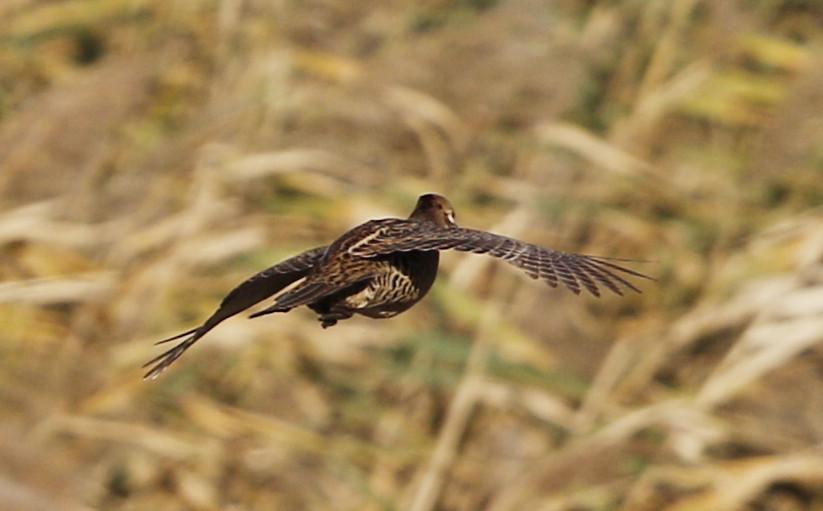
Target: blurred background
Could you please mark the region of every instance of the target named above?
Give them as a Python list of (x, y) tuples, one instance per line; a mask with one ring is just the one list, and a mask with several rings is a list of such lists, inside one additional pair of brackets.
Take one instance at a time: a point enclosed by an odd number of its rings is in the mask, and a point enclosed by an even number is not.
[[(328, 0), (4, 0), (0, 7), (0, 508), (4, 510), (727, 510), (823, 510), (823, 4), (816, 0), (408, 0), (351, 2)], [(441, 192), (455, 204), (458, 222), (562, 250), (643, 260), (628, 265), (659, 280), (638, 282), (643, 295), (591, 297), (550, 288), (491, 258), (445, 253), (439, 282), (424, 302), (393, 320), (352, 319), (324, 331), (308, 309), (247, 321), (242, 314), (222, 324), (155, 381), (143, 382), (141, 365), (165, 349), (152, 342), (200, 324), (236, 283), (283, 258), (330, 241), (354, 225), (377, 216), (407, 216), (421, 192)]]

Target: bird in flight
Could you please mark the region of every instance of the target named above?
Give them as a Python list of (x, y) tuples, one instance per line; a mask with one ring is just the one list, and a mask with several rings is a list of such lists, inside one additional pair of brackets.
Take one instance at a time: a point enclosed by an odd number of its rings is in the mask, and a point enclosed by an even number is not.
[(282, 291), (299, 280), (297, 285), (277, 296), (271, 306), (251, 314), (252, 318), (276, 312), (287, 312), (304, 304), (317, 313), (324, 329), (357, 313), (372, 318), (390, 318), (406, 310), (426, 296), (436, 277), (441, 249), (492, 255), (521, 269), (532, 278), (543, 280), (554, 288), (561, 283), (577, 295), (584, 289), (599, 298), (601, 286), (619, 295), (626, 289), (640, 293), (640, 289), (625, 277), (653, 278), (616, 263), (619, 259), (562, 252), (484, 231), (461, 227), (456, 224), (453, 207), (446, 198), (436, 194), (421, 195), (408, 219), (390, 218), (371, 220), (350, 230), (329, 245), (313, 248), (279, 263), (252, 276), (228, 293), (214, 313), (200, 326), (163, 340), (159, 344), (186, 338), (175, 346), (146, 363), (143, 367), (150, 367), (144, 378), (154, 379), (203, 336), (224, 320)]

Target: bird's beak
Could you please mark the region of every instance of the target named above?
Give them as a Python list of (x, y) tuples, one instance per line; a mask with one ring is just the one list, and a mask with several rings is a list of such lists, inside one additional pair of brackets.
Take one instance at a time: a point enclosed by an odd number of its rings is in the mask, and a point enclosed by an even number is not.
[(456, 223), (455, 216), (453, 211), (449, 211), (446, 215), (447, 222), (449, 226), (454, 226), (458, 225)]

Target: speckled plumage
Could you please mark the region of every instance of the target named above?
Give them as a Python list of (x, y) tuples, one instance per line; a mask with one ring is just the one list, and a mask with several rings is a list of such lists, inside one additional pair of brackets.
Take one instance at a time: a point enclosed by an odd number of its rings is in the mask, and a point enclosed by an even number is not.
[(255, 317), (275, 312), (286, 312), (304, 304), (318, 313), (321, 324), (326, 328), (357, 313), (372, 318), (388, 318), (407, 310), (427, 294), (437, 274), (440, 250), (454, 250), (484, 254), (503, 259), (526, 272), (530, 277), (543, 280), (554, 287), (561, 283), (576, 294), (585, 289), (595, 296), (600, 296), (600, 285), (622, 296), (624, 288), (640, 293), (638, 288), (618, 273), (649, 279), (650, 277), (615, 263), (616, 259), (561, 252), (484, 231), (458, 227), (454, 220), (454, 212), (448, 200), (436, 194), (427, 194), (420, 197), (414, 210), (408, 219), (389, 218), (369, 221), (348, 231), (330, 245), (309, 250), (275, 265), (247, 279), (225, 297), (216, 311), (200, 326), (162, 341), (166, 342), (189, 337), (144, 365), (152, 366), (145, 378), (155, 378), (194, 343), (222, 321), (282, 291), (291, 284), (300, 281), (296, 286), (276, 297), (273, 305), (250, 316)]

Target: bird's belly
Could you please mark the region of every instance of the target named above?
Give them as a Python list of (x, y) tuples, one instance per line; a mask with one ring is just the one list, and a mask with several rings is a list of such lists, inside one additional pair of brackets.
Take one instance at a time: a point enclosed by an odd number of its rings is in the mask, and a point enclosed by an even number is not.
[(420, 291), (412, 282), (408, 276), (399, 272), (378, 275), (364, 290), (349, 296), (345, 300), (346, 306), (359, 314), (373, 318), (386, 318), (394, 316), (406, 310), (422, 298)]
[(382, 269), (363, 290), (348, 296), (345, 300), (346, 306), (356, 313), (373, 318), (386, 318), (394, 316), (410, 308), (427, 294), (436, 275), (438, 258), (436, 252), (414, 252), (390, 255), (384, 259)]

